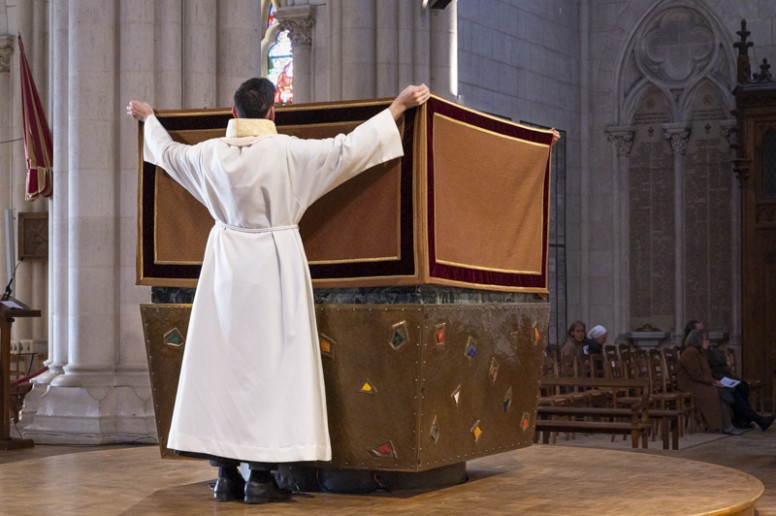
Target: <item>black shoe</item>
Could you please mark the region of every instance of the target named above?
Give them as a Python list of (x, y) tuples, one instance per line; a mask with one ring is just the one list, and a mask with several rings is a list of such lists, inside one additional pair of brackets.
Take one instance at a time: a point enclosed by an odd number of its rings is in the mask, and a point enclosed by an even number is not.
[(261, 504), (271, 502), (283, 501), (288, 500), (291, 496), (291, 491), (286, 489), (279, 488), (274, 480), (267, 482), (259, 482), (252, 479), (245, 483), (244, 492), (244, 502), (250, 504)]
[(219, 477), (217, 480), (213, 491), (215, 500), (220, 501), (231, 501), (243, 498), (245, 487), (245, 482), (241, 477), (237, 479), (226, 477)]
[(759, 425), (762, 431), (766, 431), (772, 424), (776, 419), (776, 415), (770, 415), (772, 416), (764, 417)]

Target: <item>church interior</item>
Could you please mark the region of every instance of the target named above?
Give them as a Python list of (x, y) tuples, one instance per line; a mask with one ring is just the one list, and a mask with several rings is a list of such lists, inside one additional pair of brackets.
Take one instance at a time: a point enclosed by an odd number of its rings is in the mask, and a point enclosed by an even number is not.
[[(601, 376), (617, 376), (630, 353), (665, 358), (684, 343), (688, 321), (703, 321), (711, 346), (750, 387), (749, 400), (759, 414), (776, 414), (776, 82), (770, 64), (776, 57), (776, 0), (269, 0), (145, 0), (133, 2), (0, 0), (0, 200), (4, 229), (0, 239), (0, 285), (7, 285), (0, 309), (3, 434), (0, 438), (0, 512), (14, 515), (54, 511), (67, 514), (244, 514), (251, 506), (212, 500), (215, 471), (206, 461), (173, 458), (164, 444), (210, 216), (177, 191), (161, 170), (144, 161), (142, 125), (125, 115), (128, 100), (147, 100), (181, 142), (217, 137), (231, 110), (234, 90), (248, 77), (268, 77), (276, 86), (277, 128), (306, 138), (349, 130), (388, 103), (408, 84), (428, 84), (433, 99), (401, 123), (407, 159), (373, 179), (359, 179), (312, 208), (300, 225), (311, 267), (336, 467), (370, 474), (327, 478), (324, 469), (291, 469), (292, 500), (264, 508), (277, 513), (367, 513), (674, 514), (776, 514), (776, 430), (745, 427), (740, 435), (705, 432), (694, 425), (695, 406), (654, 405), (631, 418), (602, 421), (623, 409), (600, 412), (600, 400), (581, 408), (582, 394), (546, 390), (545, 378), (576, 322), (603, 328), (609, 355), (600, 364)], [(559, 398), (577, 407), (551, 433), (540, 419)], [(499, 175), (513, 166), (526, 176), (504, 188)], [(388, 423), (400, 425), (403, 437), (375, 437)], [(380, 341), (381, 348), (359, 355), (361, 342)], [(431, 355), (461, 338), (454, 355)], [(656, 372), (649, 372), (651, 397), (658, 400)], [(358, 388), (338, 391), (346, 379)], [(561, 140), (547, 144), (554, 129)]]

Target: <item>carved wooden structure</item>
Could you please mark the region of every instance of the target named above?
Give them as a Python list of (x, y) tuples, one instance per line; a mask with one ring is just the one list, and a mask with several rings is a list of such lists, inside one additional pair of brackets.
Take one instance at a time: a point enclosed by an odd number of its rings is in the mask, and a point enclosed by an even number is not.
[(752, 74), (748, 50), (754, 44), (747, 40), (750, 34), (743, 19), (739, 34), (740, 40), (734, 45), (738, 50), (737, 71), (738, 83), (735, 89), (738, 136), (737, 155), (733, 166), (739, 181), (741, 192), (742, 333), (742, 363), (744, 377), (760, 379), (767, 384), (766, 392), (771, 392), (776, 368), (776, 270), (776, 82), (772, 76), (767, 59), (763, 59), (758, 72)]

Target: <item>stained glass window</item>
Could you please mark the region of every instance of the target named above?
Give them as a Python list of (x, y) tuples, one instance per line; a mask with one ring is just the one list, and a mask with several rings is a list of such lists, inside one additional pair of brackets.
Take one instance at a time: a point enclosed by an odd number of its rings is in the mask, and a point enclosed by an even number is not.
[(267, 24), (267, 28), (270, 28), (276, 22), (275, 13), (274, 15), (275, 9), (273, 4), (271, 4), (269, 8), (268, 19)]
[[(275, 104), (291, 104), (293, 101), (293, 53), (289, 30), (279, 32), (275, 41), (270, 47), (268, 53), (268, 77), (276, 86)], [(276, 23), (274, 16), (274, 6), (270, 8), (269, 19), (274, 23)]]

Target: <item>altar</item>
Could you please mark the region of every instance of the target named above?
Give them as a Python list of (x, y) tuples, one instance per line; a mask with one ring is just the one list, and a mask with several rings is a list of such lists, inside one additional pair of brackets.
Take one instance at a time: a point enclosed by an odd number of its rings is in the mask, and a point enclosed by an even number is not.
[[(548, 336), (548, 253), (551, 132), (519, 125), (433, 97), (426, 104), (407, 113), (400, 124), (405, 156), (367, 171), (321, 198), (308, 210), (300, 224), (315, 289), (316, 314), (325, 379), (333, 461), (318, 466), (326, 473), (341, 471), (443, 472), (440, 478), (427, 476), (440, 484), (460, 482), (466, 460), (528, 446), (532, 443), (541, 367)], [(157, 167), (141, 161), (139, 173), (139, 214), (137, 283), (154, 286), (157, 300), (175, 289), (195, 288), (207, 235), (213, 223), (207, 211)], [(158, 302), (141, 306), (162, 457), (171, 456), (165, 445), (186, 338), (190, 304)], [(349, 130), (389, 105), (388, 100), (290, 106), (276, 109), (278, 132), (304, 137), (329, 137)], [(176, 140), (191, 143), (222, 135), (230, 115), (227, 110), (158, 112), (158, 118)], [(167, 297), (188, 302), (190, 290)], [(295, 471), (297, 483), (306, 474)]]

